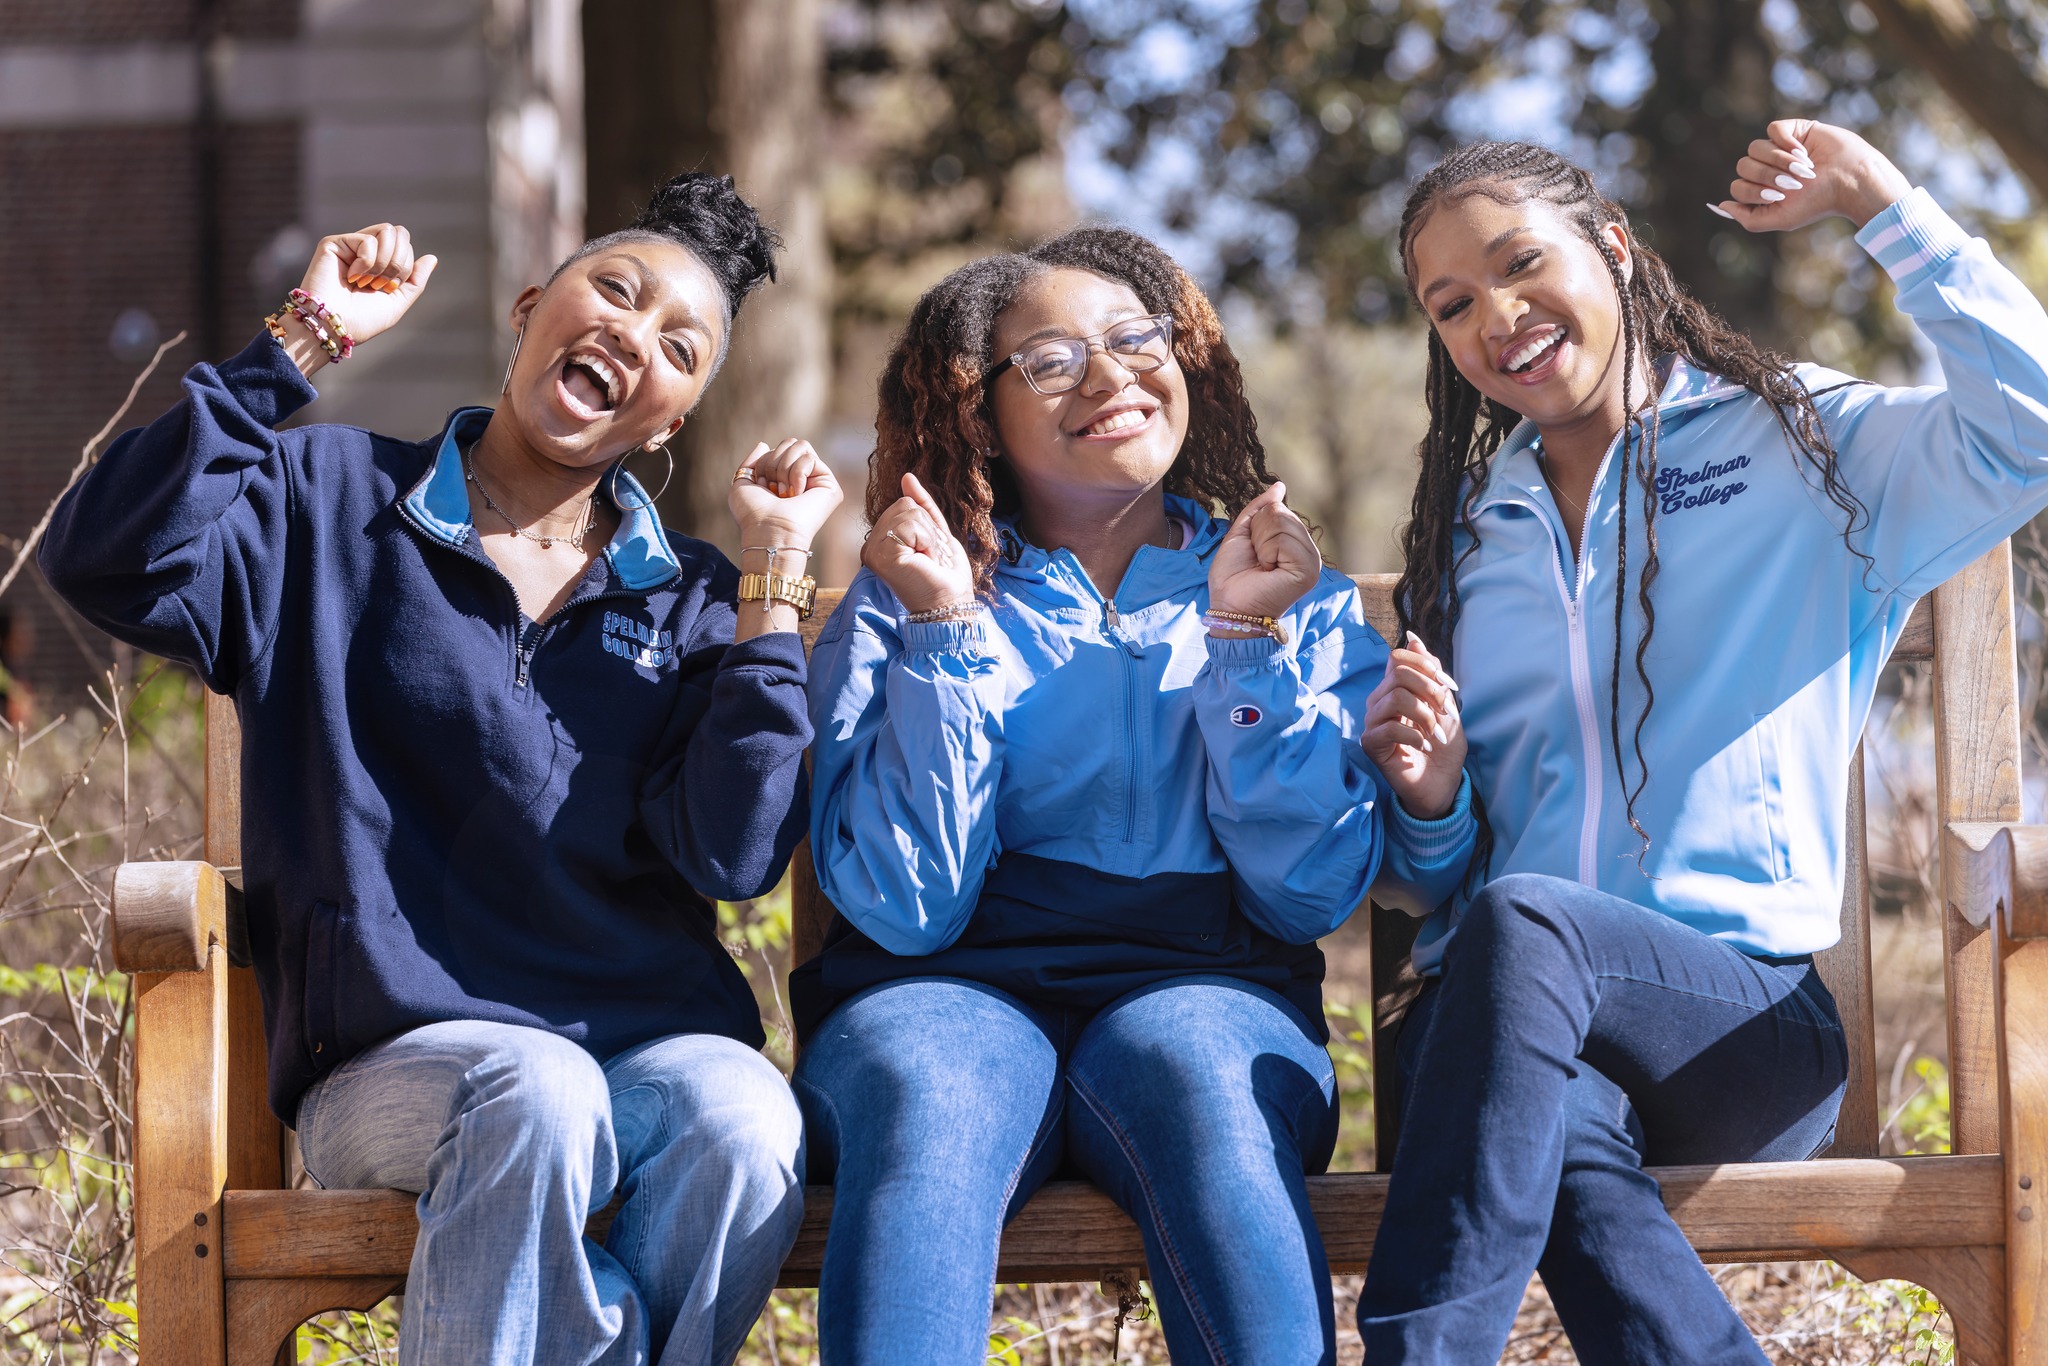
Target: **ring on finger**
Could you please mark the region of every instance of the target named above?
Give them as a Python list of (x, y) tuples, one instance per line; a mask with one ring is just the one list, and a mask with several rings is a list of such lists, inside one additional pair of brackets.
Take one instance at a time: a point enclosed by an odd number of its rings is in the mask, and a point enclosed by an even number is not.
[(753, 482), (755, 477), (751, 467), (743, 466), (735, 471), (732, 482)]
[(913, 551), (915, 550), (892, 529), (884, 532), (886, 538), (896, 543), (907, 551)]

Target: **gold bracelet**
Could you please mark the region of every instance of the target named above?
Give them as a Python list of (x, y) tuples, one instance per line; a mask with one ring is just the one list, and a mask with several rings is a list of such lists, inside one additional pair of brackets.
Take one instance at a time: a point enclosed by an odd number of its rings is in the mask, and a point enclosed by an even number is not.
[(816, 580), (810, 576), (799, 578), (757, 573), (742, 573), (737, 596), (740, 602), (758, 602), (781, 601), (795, 608), (801, 619), (809, 619), (813, 612), (815, 602)]
[(1222, 629), (1261, 633), (1271, 637), (1279, 646), (1286, 646), (1289, 638), (1284, 623), (1277, 618), (1269, 616), (1257, 616), (1218, 610), (1211, 608), (1203, 614), (1202, 623), (1206, 629)]

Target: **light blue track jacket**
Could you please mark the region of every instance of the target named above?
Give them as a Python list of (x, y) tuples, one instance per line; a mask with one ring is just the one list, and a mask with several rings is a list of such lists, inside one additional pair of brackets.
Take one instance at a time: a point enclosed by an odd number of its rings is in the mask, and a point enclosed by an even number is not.
[(1259, 930), (1304, 945), (1340, 925), (1372, 886), (1376, 898), (1421, 914), (1445, 899), (1466, 869), (1475, 830), (1466, 794), (1442, 820), (1422, 823), (1404, 813), (1359, 743), (1367, 696), (1383, 677), (1389, 650), (1363, 617), (1352, 582), (1331, 571), (1284, 618), (1290, 641), (1211, 639), (1201, 625), (1211, 557), (1229, 527), (1185, 499), (1169, 498), (1169, 512), (1196, 530), (1184, 549), (1141, 548), (1109, 603), (1070, 553), (1022, 545), (1007, 529), (994, 602), (974, 623), (910, 624), (891, 589), (863, 570), (812, 651), (811, 712), (816, 721), (811, 846), (822, 889), (855, 928), (894, 954), (929, 955), (955, 942), (973, 915), (986, 873), (1004, 853), (1020, 852), (1125, 878), (1230, 871), (1239, 908)]
[[(1536, 429), (1524, 422), (1500, 449), (1472, 517), (1479, 544), (1457, 574), (1462, 607), (1453, 649), (1470, 746), (1467, 772), (1484, 799), (1497, 841), (1489, 873), (1542, 873), (1579, 881), (1646, 906), (1758, 955), (1802, 955), (1835, 943), (1843, 888), (1847, 773), (1881, 670), (1919, 599), (2048, 507), (2048, 316), (2022, 283), (1918, 189), (1871, 221), (1856, 238), (1894, 278), (1898, 302), (1935, 348), (1946, 386), (1885, 389), (1811, 365), (1799, 368), (1839, 453), (1842, 477), (1870, 514), (1850, 543), (1873, 560), (1868, 567), (1842, 543), (1843, 517), (1792, 453), (1768, 404), (1745, 389), (1677, 362), (1657, 405), (1660, 575), (1652, 590), (1656, 627), (1646, 665), (1657, 697), (1641, 742), (1651, 771), (1636, 813), (1653, 838), (1640, 872), (1609, 736), (1618, 466), (1612, 449), (1592, 488), (1584, 550), (1577, 564), (1536, 460)], [(1640, 489), (1629, 505), (1630, 568), (1620, 712), (1631, 782), (1637, 774), (1630, 737), (1643, 700), (1632, 659), (1641, 628), (1632, 576), (1644, 562)], [(1447, 907), (1422, 927), (1416, 965), (1433, 970), (1456, 917)]]

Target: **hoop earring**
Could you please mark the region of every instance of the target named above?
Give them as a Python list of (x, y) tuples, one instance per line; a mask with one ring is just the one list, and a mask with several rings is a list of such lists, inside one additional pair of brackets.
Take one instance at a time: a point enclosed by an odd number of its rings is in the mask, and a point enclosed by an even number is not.
[[(668, 441), (664, 441), (659, 447), (667, 458), (667, 467), (662, 485), (653, 495), (649, 496), (645, 506), (650, 508), (666, 490), (672, 480), (674, 469), (674, 460), (672, 450)], [(614, 468), (614, 500), (616, 503), (616, 474), (625, 470), (626, 461), (631, 457), (629, 453), (620, 457)], [(645, 446), (634, 449), (646, 450)]]
[(510, 381), (523, 338), (523, 327), (515, 335), (515, 345), (508, 360), (501, 388), (501, 396), (508, 392)]

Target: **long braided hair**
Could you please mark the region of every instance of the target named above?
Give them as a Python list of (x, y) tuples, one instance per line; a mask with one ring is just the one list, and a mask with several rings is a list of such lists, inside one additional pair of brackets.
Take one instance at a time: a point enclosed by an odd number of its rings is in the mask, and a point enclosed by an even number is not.
[[(1588, 172), (1546, 148), (1519, 142), (1484, 141), (1454, 151), (1417, 181), (1407, 198), (1399, 237), (1411, 298), (1420, 309), (1413, 255), (1414, 238), (1435, 210), (1476, 194), (1507, 204), (1541, 200), (1553, 205), (1603, 256), (1621, 308), (1623, 400), (1614, 613), (1615, 639), (1610, 684), (1610, 742), (1624, 786), (1626, 818), (1640, 840), (1638, 867), (1651, 841), (1636, 814), (1636, 803), (1650, 776), (1642, 738), (1656, 695), (1645, 663), (1656, 625), (1652, 589), (1659, 574), (1656, 394), (1636, 392), (1645, 362), (1672, 355), (1744, 387), (1768, 403), (1795, 458), (1842, 515), (1844, 543), (1868, 565), (1869, 559), (1848, 538), (1867, 521), (1867, 511), (1842, 478), (1837, 453), (1807, 389), (1794, 375), (1791, 362), (1727, 325), (1676, 282), (1664, 260), (1630, 234), (1635, 270), (1625, 276), (1620, 258), (1600, 232), (1610, 223), (1628, 227), (1624, 210), (1598, 192)], [(1491, 461), (1522, 415), (1487, 397), (1461, 375), (1433, 326), (1428, 338), (1427, 401), (1430, 425), (1419, 449), (1421, 471), (1401, 539), (1404, 565), (1395, 596), (1403, 630), (1411, 628), (1449, 665), (1461, 606), (1456, 576), (1463, 559), (1477, 547), (1478, 534), (1470, 515), (1489, 477)], [(1643, 624), (1632, 657), (1645, 698), (1631, 735), (1637, 777), (1630, 783), (1623, 749), (1619, 706), (1628, 582), (1629, 481), (1639, 484), (1644, 553), (1634, 589)], [(1492, 852), (1489, 830), (1473, 865), (1483, 869)], [(1462, 555), (1455, 550), (1455, 534), (1462, 527), (1471, 538)]]
[(1232, 517), (1272, 482), (1237, 362), (1207, 295), (1166, 252), (1144, 237), (1114, 227), (1092, 226), (1066, 232), (1025, 253), (1005, 253), (978, 259), (953, 272), (919, 298), (880, 378), (876, 438), (865, 510), (871, 524), (899, 497), (902, 473), (914, 473), (934, 498), (974, 563), (977, 592), (992, 592), (994, 566), (1001, 552), (993, 519), (1019, 511), (1018, 490), (1004, 462), (983, 380), (997, 358), (991, 353), (996, 322), (1027, 282), (1056, 268), (1080, 269), (1129, 287), (1148, 311), (1172, 316), (1173, 353), (1185, 377), (1191, 406), (1185, 439), (1164, 481), (1166, 490)]

